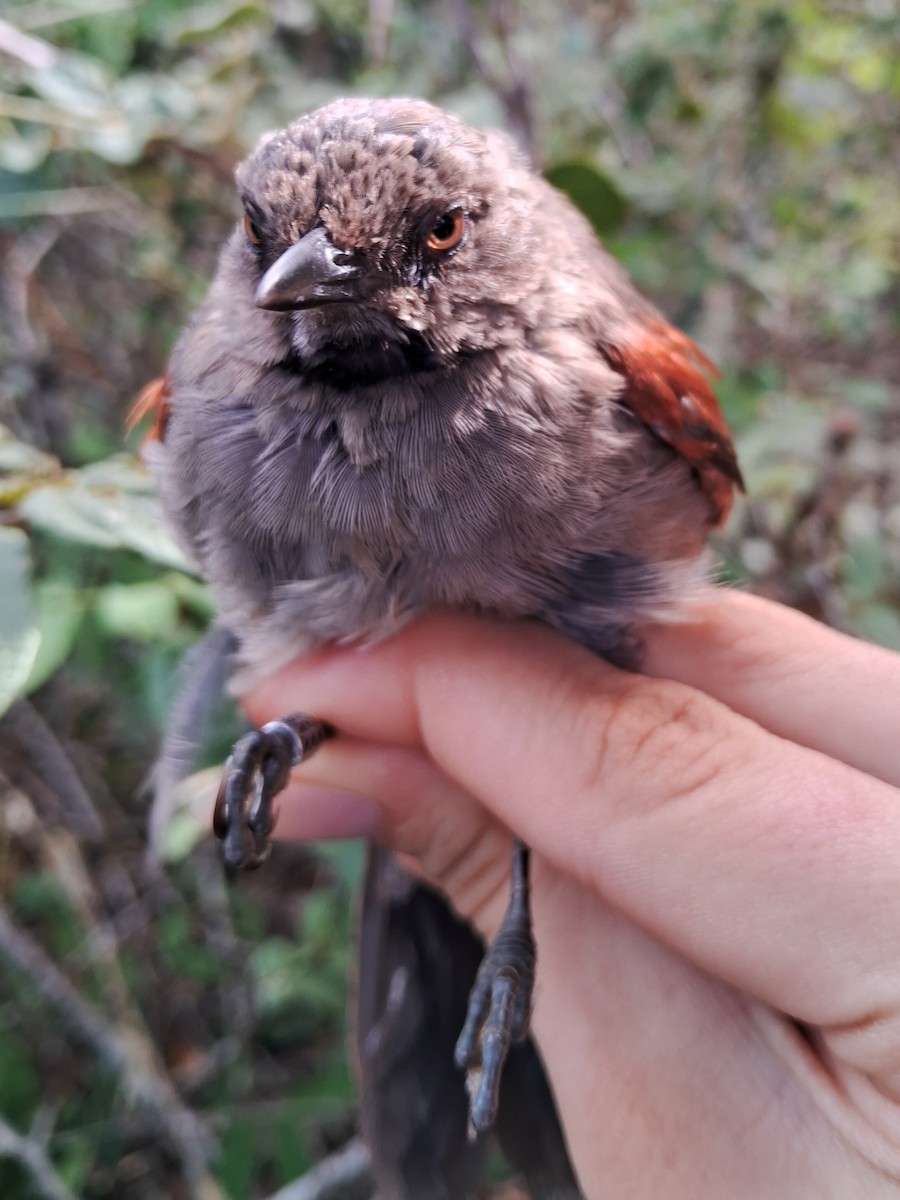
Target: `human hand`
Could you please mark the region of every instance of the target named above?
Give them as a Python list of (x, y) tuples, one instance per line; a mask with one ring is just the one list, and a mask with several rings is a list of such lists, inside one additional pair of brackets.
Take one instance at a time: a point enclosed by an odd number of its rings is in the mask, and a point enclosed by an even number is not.
[(790, 1200), (900, 1196), (900, 755), (896, 742), (900, 658), (835, 633), (775, 604), (723, 591), (699, 606), (694, 623), (646, 630), (648, 678), (620, 672), (544, 628), (457, 616), (430, 617), (371, 650), (331, 650), (292, 665), (246, 698), (257, 722), (302, 708), (336, 724), (343, 736), (322, 748), (281, 797), (281, 837), (377, 835), (441, 888), (488, 939), (495, 932), (507, 903), (510, 829), (531, 845), (538, 980), (533, 1022), (585, 1196)]

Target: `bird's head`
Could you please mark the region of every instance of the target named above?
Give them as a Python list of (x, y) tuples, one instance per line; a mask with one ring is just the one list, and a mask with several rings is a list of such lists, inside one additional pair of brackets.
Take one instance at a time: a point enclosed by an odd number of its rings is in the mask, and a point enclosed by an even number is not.
[(283, 329), (285, 348), (304, 369), (353, 385), (355, 370), (393, 374), (501, 345), (522, 325), (518, 307), (541, 287), (541, 272), (535, 265), (539, 249), (541, 185), (511, 143), (500, 135), (480, 133), (426, 102), (411, 100), (340, 100), (266, 136), (236, 173), (244, 214), (227, 251), (252, 304)]

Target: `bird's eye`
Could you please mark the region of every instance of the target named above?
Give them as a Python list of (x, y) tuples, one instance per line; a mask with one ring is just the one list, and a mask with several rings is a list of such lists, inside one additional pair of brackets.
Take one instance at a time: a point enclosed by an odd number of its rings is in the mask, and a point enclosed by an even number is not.
[(445, 213), (436, 220), (429, 233), (426, 240), (427, 249), (436, 253), (446, 253), (455, 249), (462, 243), (466, 230), (466, 213), (460, 208), (454, 208)]
[(245, 213), (243, 219), (243, 227), (245, 235), (253, 247), (259, 247), (261, 240), (261, 235), (258, 228), (249, 214)]

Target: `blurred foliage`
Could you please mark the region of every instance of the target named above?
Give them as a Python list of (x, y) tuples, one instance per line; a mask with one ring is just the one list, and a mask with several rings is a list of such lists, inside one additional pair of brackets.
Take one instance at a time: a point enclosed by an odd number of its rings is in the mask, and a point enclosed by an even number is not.
[[(200, 834), (210, 778), (198, 775), (170, 832), (165, 880), (143, 868), (145, 801), (140, 792), (173, 692), (176, 664), (211, 615), (205, 592), (162, 527), (149, 479), (131, 454), (122, 454), (124, 416), (132, 396), (161, 369), (179, 328), (204, 291), (218, 248), (238, 209), (230, 184), (234, 164), (261, 133), (341, 93), (424, 94), (477, 124), (505, 124), (577, 203), (643, 288), (722, 365), (721, 398), (737, 435), (749, 489), (720, 545), (726, 577), (803, 607), (830, 622), (900, 648), (900, 426), (898, 334), (900, 19), (892, 0), (696, 0), (576, 0), (552, 5), (535, 0), (225, 0), (8, 0), (0, 14), (0, 695), (0, 765), (13, 797), (0, 824), (0, 891), (11, 913), (95, 1006), (117, 1019), (111, 980), (118, 970), (168, 1077), (219, 1137), (214, 1174), (229, 1197), (261, 1196), (293, 1178), (352, 1129), (352, 1095), (342, 1049), (349, 949), (348, 896), (359, 858), (340, 848), (324, 861), (282, 846), (264, 873), (228, 895)], [(175, 1160), (97, 1058), (80, 1050), (25, 972), (0, 973), (0, 1117), (35, 1135), (61, 1180), (84, 1197), (190, 1195)], [(59, 866), (54, 833), (75, 819), (13, 734), (33, 710), (85, 784), (101, 831), (81, 838), (86, 897)], [(0, 1162), (0, 1195), (37, 1195), (20, 1164)], [(236, 725), (225, 716), (210, 761), (223, 751)], [(113, 939), (113, 959), (97, 958), (98, 929)]]

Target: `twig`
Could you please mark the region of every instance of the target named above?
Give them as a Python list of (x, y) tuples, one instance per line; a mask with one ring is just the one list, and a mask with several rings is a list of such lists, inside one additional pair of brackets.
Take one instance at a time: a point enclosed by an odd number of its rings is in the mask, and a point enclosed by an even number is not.
[(369, 0), (368, 13), (368, 56), (371, 67), (382, 67), (387, 59), (390, 28), (393, 19), (394, 7), (394, 0)]
[(19, 217), (50, 217), (63, 218), (101, 212), (120, 212), (124, 203), (134, 205), (134, 197), (119, 187), (70, 187), (5, 193), (0, 204), (0, 217), (7, 219)]
[(39, 1194), (47, 1200), (79, 1200), (67, 1186), (56, 1173), (51, 1162), (37, 1139), (20, 1133), (11, 1126), (0, 1115), (0, 1158), (15, 1159), (25, 1168)]
[[(7, 783), (8, 793), (4, 801), (4, 812), (21, 837), (29, 837), (37, 846), (39, 856), (62, 887), (85, 928), (89, 960), (98, 972), (104, 997), (113, 1014), (112, 1021), (95, 1011), (101, 1026), (117, 1039), (126, 1052), (125, 1070), (117, 1071), (157, 1128), (163, 1127), (180, 1158), (186, 1180), (196, 1187), (195, 1197), (202, 1198), (219, 1196), (218, 1190), (210, 1191), (207, 1185), (213, 1181), (206, 1171), (206, 1151), (211, 1143), (210, 1135), (194, 1113), (183, 1105), (163, 1066), (122, 973), (115, 931), (111, 923), (103, 918), (98, 894), (79, 843), (67, 829), (55, 828), (41, 820), (27, 793), (12, 787), (0, 775), (0, 783)], [(141, 1072), (150, 1072), (153, 1089), (149, 1095), (134, 1087), (134, 1078), (141, 1078)], [(60, 974), (62, 980), (79, 1000), (81, 994)], [(43, 953), (36, 943), (32, 948), (39, 954)], [(152, 1099), (161, 1095), (162, 1105)]]
[[(60, 235), (60, 228), (57, 224), (45, 223), (23, 234), (7, 250), (5, 256), (5, 271), (0, 283), (12, 340), (22, 358), (36, 360), (44, 348), (42, 341), (29, 317), (29, 286), (34, 273), (43, 258), (53, 247)], [(2, 198), (0, 198), (0, 218), (3, 218)]]
[(111, 108), (90, 112), (69, 110), (57, 104), (30, 97), (20, 96), (0, 91), (0, 116), (47, 125), (57, 128), (69, 128), (83, 130), (104, 129), (124, 124), (124, 117)]
[(515, 24), (517, 10), (513, 0), (492, 0), (490, 7), (495, 32), (503, 51), (510, 83), (500, 91), (511, 127), (527, 149), (531, 157), (536, 160), (537, 144), (533, 99), (529, 79), (529, 73), (515, 45)]
[(232, 921), (225, 875), (218, 850), (209, 839), (197, 847), (192, 857), (194, 873), (197, 880), (196, 902), (202, 920), (207, 943), (218, 960), (226, 969), (221, 999), (223, 1025), (229, 1030), (228, 1045), (220, 1045), (217, 1056), (226, 1056), (251, 1040), (254, 1018), (253, 1000), (249, 973), (246, 969), (247, 948), (236, 936)]
[(104, 826), (68, 755), (51, 729), (28, 701), (20, 700), (11, 705), (0, 721), (0, 737), (11, 741), (18, 757), (34, 772), (52, 795), (64, 814), (68, 825), (79, 838), (94, 843), (104, 838)]
[(146, 1111), (177, 1153), (186, 1179), (196, 1200), (222, 1200), (222, 1191), (205, 1166), (210, 1135), (197, 1116), (184, 1105), (156, 1058), (152, 1045), (137, 1029), (112, 1027), (99, 1010), (85, 999), (32, 938), (14, 922), (6, 910), (0, 905), (0, 956), (29, 979), (77, 1038), (89, 1047), (118, 1078), (133, 1101)]
[(39, 70), (51, 68), (58, 59), (59, 52), (49, 43), (29, 35), (5, 21), (0, 20), (0, 51), (31, 69)]
[(477, 31), (470, 0), (452, 0), (462, 41), (475, 69), (485, 82), (497, 95), (503, 105), (510, 130), (524, 149), (535, 159), (537, 142), (530, 88), (527, 81), (528, 73), (513, 44), (513, 8), (503, 0), (493, 0), (490, 11), (495, 34), (501, 46), (506, 64), (508, 80), (503, 80), (490, 64)]
[(300, 1178), (287, 1185), (271, 1196), (268, 1200), (369, 1200), (372, 1195), (371, 1162), (367, 1146), (359, 1139), (354, 1139), (345, 1145), (342, 1149), (323, 1160)]

